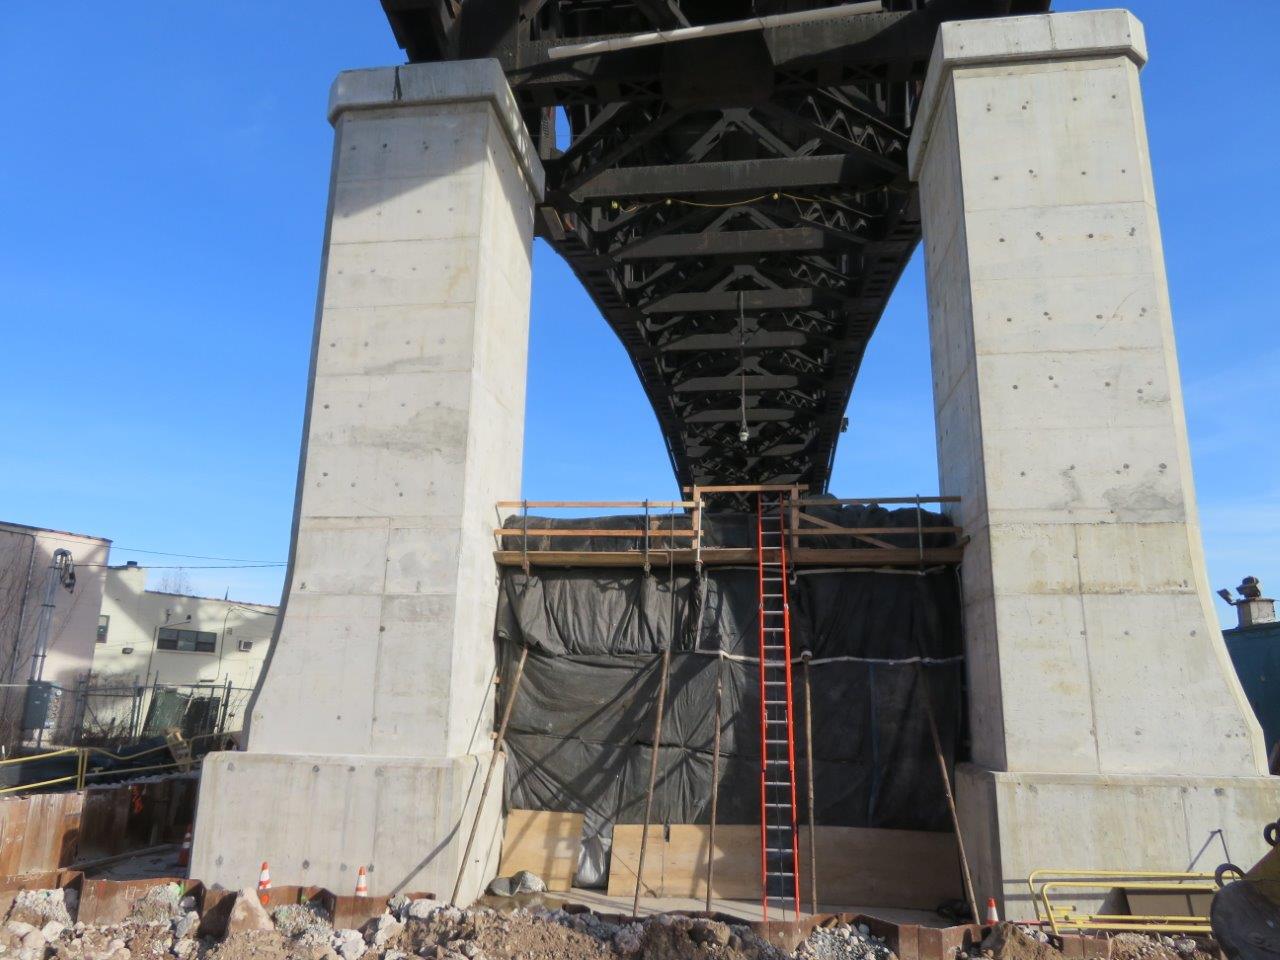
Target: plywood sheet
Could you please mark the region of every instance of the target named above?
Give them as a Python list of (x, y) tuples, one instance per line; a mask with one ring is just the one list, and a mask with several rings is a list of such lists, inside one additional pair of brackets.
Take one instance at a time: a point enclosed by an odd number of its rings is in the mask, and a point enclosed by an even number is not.
[[(954, 836), (946, 833), (842, 827), (817, 827), (818, 891), (820, 902), (827, 905), (888, 906), (933, 910), (942, 901), (960, 897), (961, 888)], [(705, 897), (709, 827), (696, 825), (651, 826), (645, 869), (645, 896)], [(755, 900), (761, 896), (759, 827), (727, 824), (716, 828), (714, 898)], [(639, 848), (640, 826), (615, 826), (608, 894), (623, 895), (634, 890)], [(810, 896), (808, 830), (802, 827), (799, 838), (803, 901), (807, 904)]]
[(510, 876), (519, 870), (529, 870), (543, 879), (550, 890), (565, 891), (570, 889), (577, 866), (582, 834), (583, 815), (578, 813), (520, 810), (510, 810), (507, 817), (499, 875)]
[[(624, 896), (634, 894), (639, 867), (642, 825), (615, 824), (614, 829), (607, 889), (608, 896)], [(662, 896), (664, 852), (668, 844), (664, 842), (664, 828), (660, 825), (650, 825), (649, 830), (641, 895), (647, 897)]]
[[(760, 830), (758, 826), (724, 825), (716, 829), (714, 857), (714, 896), (719, 898), (756, 900), (761, 896), (760, 872), (761, 868)], [(662, 884), (667, 896), (706, 897), (706, 862), (709, 845), (709, 825), (673, 825), (670, 829), (670, 840), (664, 851)]]

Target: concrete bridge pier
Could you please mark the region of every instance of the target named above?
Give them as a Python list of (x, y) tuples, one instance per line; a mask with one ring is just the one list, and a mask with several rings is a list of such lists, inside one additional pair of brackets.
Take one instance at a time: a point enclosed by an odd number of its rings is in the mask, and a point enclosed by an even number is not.
[(1260, 828), (1280, 812), (1280, 781), (1268, 777), (1261, 735), (1229, 662), (1214, 613), (1205, 572), (1138, 75), (1147, 55), (1141, 24), (1126, 11), (1112, 10), (944, 23), (932, 58), (910, 150), (911, 176), (919, 183), (924, 229), (941, 490), (964, 497), (958, 520), (969, 537), (963, 569), (973, 762), (958, 772), (959, 801), (976, 862), (979, 899), (996, 895), (1010, 919), (1033, 915), (1024, 879), (1035, 868), (1212, 870), (1229, 855), (1247, 867), (1264, 851)]
[[(414, 65), (343, 73), (333, 85), (328, 113), (335, 130), (331, 185), (285, 606), (251, 713), (247, 753), (212, 753), (204, 763), (191, 875), (232, 888), (254, 884), (261, 861), (269, 861), (275, 883), (317, 884), (350, 895), (362, 864), (373, 895), (404, 891), (450, 893), (491, 749), (497, 580), (492, 555), (495, 500), (520, 496), (534, 200), (542, 191), (542, 170), (497, 60)], [(501, 789), (492, 791), (462, 894), (471, 900), (497, 865)]]

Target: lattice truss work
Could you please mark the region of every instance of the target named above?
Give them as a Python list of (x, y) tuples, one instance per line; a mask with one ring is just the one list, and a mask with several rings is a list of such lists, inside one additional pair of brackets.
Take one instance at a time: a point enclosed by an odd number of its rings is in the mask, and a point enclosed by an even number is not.
[(938, 25), (942, 20), (1045, 11), (1050, 0), (885, 0), (884, 11), (565, 59), (552, 56), (554, 48), (594, 39), (841, 5), (811, 0), (381, 0), (399, 41), (414, 61), (496, 56), (504, 66), (547, 170), (548, 193), (539, 209), (538, 230), (568, 262), (626, 348), (657, 416), (677, 477), (682, 484), (801, 483), (825, 491), (845, 409), (869, 338), (921, 233), (917, 202), (906, 172), (906, 150), (916, 103)]

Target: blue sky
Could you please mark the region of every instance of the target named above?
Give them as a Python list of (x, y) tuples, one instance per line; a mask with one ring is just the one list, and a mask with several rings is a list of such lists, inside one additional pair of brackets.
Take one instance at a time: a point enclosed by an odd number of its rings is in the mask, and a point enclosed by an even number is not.
[[(205, 569), (223, 561), (165, 558), (139, 549), (240, 560), (283, 561), (287, 553), (331, 145), (324, 114), (329, 83), (341, 69), (403, 62), (376, 0), (223, 0), (207, 3), (6, 0), (0, 13), (0, 83), (6, 106), (0, 164), (0, 313), (3, 401), (0, 405), (0, 519), (103, 535), (116, 541), (113, 560), (186, 565), (197, 592), (275, 603), (279, 596), (282, 568)], [(1250, 572), (1280, 590), (1280, 475), (1273, 414), (1280, 352), (1274, 337), (1277, 232), (1275, 36), (1280, 35), (1280, 5), (1254, 0), (1215, 17), (1201, 0), (1133, 0), (1132, 9), (1146, 24), (1152, 58), (1143, 79), (1202, 520), (1213, 587), (1231, 585)], [(656, 425), (624, 353), (566, 267), (540, 243), (535, 256), (524, 488), (528, 498), (659, 498), (675, 491)], [(845, 497), (929, 493), (937, 487), (922, 274), (916, 257), (875, 334), (848, 412), (851, 426), (838, 451), (832, 491)], [(1059, 0), (1056, 9), (1085, 9), (1099, 4)]]

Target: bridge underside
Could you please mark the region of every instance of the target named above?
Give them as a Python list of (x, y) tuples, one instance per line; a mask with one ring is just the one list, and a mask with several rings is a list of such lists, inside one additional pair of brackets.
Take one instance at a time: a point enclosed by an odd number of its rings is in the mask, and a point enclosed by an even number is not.
[(940, 21), (1045, 11), (1050, 0), (886, 0), (883, 11), (568, 58), (553, 56), (554, 48), (601, 38), (841, 5), (805, 0), (381, 0), (398, 40), (413, 61), (494, 57), (501, 62), (544, 163), (548, 187), (536, 229), (568, 262), (628, 351), (653, 406), (680, 484), (799, 483), (825, 491), (851, 391), (867, 342), (920, 235), (918, 203), (906, 173), (906, 150), (920, 86)]

